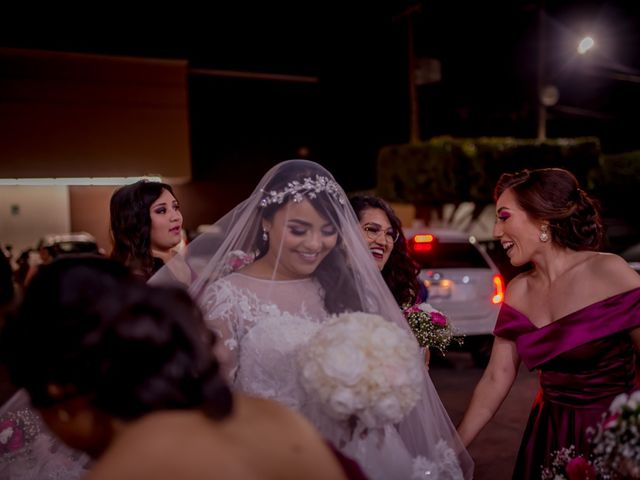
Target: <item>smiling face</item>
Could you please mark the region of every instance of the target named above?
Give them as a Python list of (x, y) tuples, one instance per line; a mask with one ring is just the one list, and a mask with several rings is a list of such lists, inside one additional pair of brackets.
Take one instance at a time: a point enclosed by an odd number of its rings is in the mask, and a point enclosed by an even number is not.
[(181, 240), (181, 231), (183, 218), (177, 201), (173, 195), (168, 191), (163, 189), (161, 195), (152, 204), (150, 208), (151, 228), (151, 247), (152, 251), (161, 252), (167, 252), (172, 248), (178, 245)]
[(322, 261), (337, 244), (338, 236), (336, 227), (326, 218), (320, 215), (308, 200), (304, 200), (298, 203), (290, 202), (275, 212), (271, 220), (263, 219), (263, 228), (269, 235), (269, 246), (265, 257), (276, 269), (276, 279), (282, 280), (306, 278), (312, 275)]
[(360, 225), (363, 230), (364, 236), (370, 251), (375, 260), (379, 270), (383, 269), (393, 249), (394, 244), (395, 232), (386, 213), (382, 209), (374, 208), (368, 208), (360, 211)]
[(496, 202), (496, 222), (493, 233), (495, 237), (499, 239), (509, 258), (512, 265), (519, 266), (526, 264), (537, 251), (550, 243), (544, 243), (540, 241), (541, 226), (547, 222), (533, 220), (520, 206), (515, 195), (511, 189), (506, 189)]

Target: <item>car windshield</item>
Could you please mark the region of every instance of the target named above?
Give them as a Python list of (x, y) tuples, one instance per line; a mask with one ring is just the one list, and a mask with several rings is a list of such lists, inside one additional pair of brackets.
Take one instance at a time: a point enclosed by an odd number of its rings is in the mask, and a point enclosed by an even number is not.
[(434, 242), (433, 248), (425, 252), (411, 252), (412, 258), (419, 264), (422, 269), (466, 268), (490, 268), (483, 256), (473, 244), (460, 242), (452, 243)]

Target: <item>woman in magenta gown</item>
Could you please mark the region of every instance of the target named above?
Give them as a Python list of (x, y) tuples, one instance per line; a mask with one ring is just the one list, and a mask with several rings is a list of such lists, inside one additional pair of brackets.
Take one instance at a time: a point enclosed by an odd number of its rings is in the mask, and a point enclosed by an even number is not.
[(582, 191), (573, 175), (562, 169), (540, 169), (503, 175), (496, 188), (496, 224), (494, 232), (515, 267), (531, 263), (532, 268), (511, 281), (494, 331), (496, 338), (490, 362), (476, 388), (458, 432), (467, 446), (493, 416), (510, 390), (522, 361), (528, 369), (540, 371), (540, 388), (534, 403), (519, 451), (513, 478), (524, 479), (540, 478), (543, 468), (550, 465), (554, 451), (573, 446), (577, 453), (587, 457), (589, 453), (588, 427), (594, 427), (615, 396), (633, 390), (636, 377), (635, 351), (640, 345), (640, 277), (618, 256), (597, 252), (604, 234), (595, 202)]

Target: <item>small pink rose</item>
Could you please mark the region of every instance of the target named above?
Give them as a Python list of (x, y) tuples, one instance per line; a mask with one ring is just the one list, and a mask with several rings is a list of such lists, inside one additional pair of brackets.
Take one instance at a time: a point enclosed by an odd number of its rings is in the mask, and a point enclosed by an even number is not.
[(13, 420), (11, 419), (0, 422), (0, 452), (12, 452), (18, 450), (24, 446), (24, 436), (22, 431)]
[(405, 311), (407, 314), (416, 313), (418, 313), (422, 311), (417, 305), (413, 305), (413, 306), (407, 308)]
[(447, 322), (447, 318), (442, 314), (437, 312), (432, 312), (431, 315), (431, 322), (436, 325), (441, 326), (446, 326)]
[(582, 456), (577, 456), (568, 462), (566, 469), (567, 475), (569, 480), (596, 480), (596, 471), (593, 465)]
[(234, 258), (231, 263), (231, 267), (234, 269), (237, 269), (244, 265), (242, 259), (238, 258)]

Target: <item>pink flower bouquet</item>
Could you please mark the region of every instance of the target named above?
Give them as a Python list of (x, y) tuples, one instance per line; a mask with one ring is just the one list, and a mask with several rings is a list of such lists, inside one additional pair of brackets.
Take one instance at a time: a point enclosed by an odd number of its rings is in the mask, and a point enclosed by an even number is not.
[(421, 304), (407, 305), (403, 306), (403, 313), (420, 346), (435, 348), (444, 354), (453, 340), (462, 345), (463, 339), (451, 324), (446, 316), (441, 312), (435, 309), (429, 303), (419, 303)]
[(551, 466), (542, 470), (541, 480), (595, 480), (599, 479), (598, 472), (594, 464), (581, 455), (576, 455), (575, 448), (573, 445), (567, 448), (563, 448), (553, 453)]

